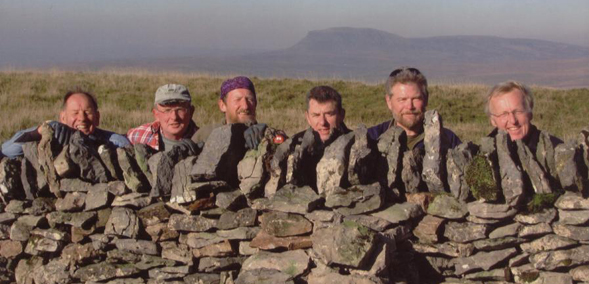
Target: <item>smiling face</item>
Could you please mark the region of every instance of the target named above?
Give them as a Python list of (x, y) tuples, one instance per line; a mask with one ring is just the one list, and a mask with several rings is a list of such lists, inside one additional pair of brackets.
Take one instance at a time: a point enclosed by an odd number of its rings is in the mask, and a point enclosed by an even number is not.
[(327, 141), (331, 136), (335, 129), (339, 128), (345, 117), (345, 110), (338, 110), (336, 101), (327, 101), (322, 103), (310, 98), (308, 109), (305, 114), (308, 124), (314, 131), (318, 133), (323, 142)]
[(72, 128), (78, 130), (87, 135), (93, 133), (99, 124), (100, 114), (97, 109), (96, 110), (90, 99), (84, 94), (72, 94), (67, 100), (60, 114), (60, 122), (67, 125)]
[(157, 104), (152, 111), (153, 114), (156, 121), (160, 122), (160, 130), (162, 134), (165, 137), (171, 140), (181, 140), (189, 127), (194, 111), (194, 107), (188, 102), (176, 102), (178, 103), (164, 104), (166, 105)]
[(405, 84), (401, 83), (396, 83), (392, 88), (391, 95), (386, 95), (385, 97), (387, 105), (393, 116), (397, 125), (403, 128), (406, 132), (408, 136), (414, 136), (420, 133), (423, 127), (424, 114), (427, 101), (416, 83), (409, 83)]
[(247, 124), (256, 122), (256, 104), (257, 106), (256, 96), (248, 89), (241, 89), (235, 89), (227, 93), (226, 98), (218, 100), (218, 104), (221, 111), (225, 113), (225, 119), (228, 124), (235, 123), (245, 123)]
[(492, 97), (489, 102), (490, 120), (491, 124), (501, 130), (505, 130), (509, 133), (511, 140), (517, 140), (525, 138), (528, 134), (530, 127), (530, 123), (532, 119), (532, 113), (526, 109), (523, 93), (518, 89), (511, 90), (512, 91)]

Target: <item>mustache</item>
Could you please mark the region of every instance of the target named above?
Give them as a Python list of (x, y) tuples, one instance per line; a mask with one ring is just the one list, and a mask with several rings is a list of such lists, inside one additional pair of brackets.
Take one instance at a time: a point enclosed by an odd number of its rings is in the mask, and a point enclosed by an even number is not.
[(419, 115), (423, 114), (423, 112), (418, 110), (414, 110), (416, 111), (405, 111), (401, 113), (402, 115), (406, 114)]
[(240, 114), (244, 114), (248, 115), (252, 114), (252, 112), (248, 110), (241, 110), (237, 113)]

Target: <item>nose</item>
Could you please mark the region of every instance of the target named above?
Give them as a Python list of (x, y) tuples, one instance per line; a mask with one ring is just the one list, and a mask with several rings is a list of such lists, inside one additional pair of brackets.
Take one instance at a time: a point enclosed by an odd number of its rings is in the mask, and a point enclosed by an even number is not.
[(510, 112), (508, 115), (508, 119), (507, 117), (509, 123), (514, 125), (518, 123), (517, 117), (516, 116), (514, 112)]
[(328, 122), (325, 116), (326, 115), (321, 115), (319, 118), (319, 125), (322, 126), (327, 126), (328, 124)]

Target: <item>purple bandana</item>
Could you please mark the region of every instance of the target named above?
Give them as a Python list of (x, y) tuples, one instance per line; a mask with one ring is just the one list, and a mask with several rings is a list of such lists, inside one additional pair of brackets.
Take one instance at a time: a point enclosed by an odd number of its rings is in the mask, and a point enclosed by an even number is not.
[(255, 96), (256, 94), (253, 82), (248, 78), (244, 76), (239, 76), (234, 78), (226, 80), (227, 81), (223, 82), (221, 86), (221, 90), (220, 99), (223, 100), (230, 91), (237, 89), (247, 89), (251, 91), (254, 95)]

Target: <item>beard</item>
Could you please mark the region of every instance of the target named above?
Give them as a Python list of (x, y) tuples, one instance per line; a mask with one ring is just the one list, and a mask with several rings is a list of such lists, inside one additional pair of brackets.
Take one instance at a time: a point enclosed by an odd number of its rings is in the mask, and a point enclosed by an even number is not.
[(424, 113), (419, 110), (415, 110), (417, 111), (408, 111), (404, 112), (399, 115), (394, 115), (395, 122), (399, 125), (405, 128), (413, 131), (420, 130), (423, 126)]

